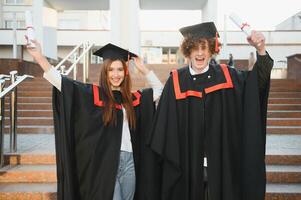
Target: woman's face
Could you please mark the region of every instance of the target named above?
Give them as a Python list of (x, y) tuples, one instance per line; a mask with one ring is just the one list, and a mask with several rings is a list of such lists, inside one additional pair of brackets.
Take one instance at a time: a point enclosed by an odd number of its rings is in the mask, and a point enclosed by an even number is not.
[(107, 76), (112, 89), (115, 90), (120, 88), (120, 86), (124, 79), (125, 75), (125, 73), (123, 65), (121, 61), (117, 60), (115, 61), (113, 61), (110, 67), (109, 67)]
[(197, 72), (201, 72), (208, 64), (210, 60), (212, 55), (211, 54), (209, 50), (208, 43), (207, 41), (205, 46), (201, 46), (203, 45), (199, 44), (198, 48), (192, 50), (190, 55), (189, 58), (191, 62), (192, 66), (193, 69)]

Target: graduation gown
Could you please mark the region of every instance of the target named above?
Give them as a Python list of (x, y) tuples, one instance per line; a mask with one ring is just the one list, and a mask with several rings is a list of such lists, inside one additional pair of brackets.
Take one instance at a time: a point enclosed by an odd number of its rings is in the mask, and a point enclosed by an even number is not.
[(242, 72), (224, 65), (210, 65), (207, 73), (191, 76), (188, 66), (172, 72), (165, 86), (156, 112), (149, 142), (152, 150), (156, 152), (161, 158), (161, 179), (160, 194), (162, 200), (204, 200), (203, 157), (207, 156), (208, 166), (208, 179), (210, 200), (264, 200), (265, 190), (265, 147), (267, 102), (271, 70), (274, 62), (268, 55), (259, 56), (252, 72)]
[[(117, 117), (117, 125), (104, 126), (102, 119), (102, 110), (104, 105), (101, 99), (101, 94), (98, 86), (76, 82), (63, 76), (61, 92), (54, 88), (53, 93), (53, 102), (55, 134), (58, 186), (57, 196), (58, 200), (112, 200), (118, 167), (122, 133), (123, 115), (120, 104), (116, 103)], [(152, 89), (148, 89), (133, 93), (133, 105), (135, 110), (137, 125), (136, 130), (130, 130), (134, 158), (136, 177), (136, 188), (135, 199), (143, 195), (144, 187), (147, 183), (141, 173), (145, 173), (141, 167), (141, 155), (147, 154), (148, 149), (144, 146), (146, 135), (150, 129), (150, 123), (153, 117), (154, 107)], [(114, 93), (116, 101), (118, 97)]]

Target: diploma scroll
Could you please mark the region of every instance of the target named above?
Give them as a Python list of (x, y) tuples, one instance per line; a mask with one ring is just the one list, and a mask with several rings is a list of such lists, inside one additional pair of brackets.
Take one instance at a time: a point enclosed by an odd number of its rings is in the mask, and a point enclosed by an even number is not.
[[(248, 36), (250, 36), (252, 31), (251, 27), (250, 26), (247, 22), (245, 22), (238, 16), (234, 13), (231, 13), (229, 16), (229, 17), (233, 22), (235, 24)], [(259, 46), (262, 44), (260, 43), (258, 44), (256, 45)]]
[(27, 34), (28, 43), (29, 47), (34, 48), (35, 48), (35, 46), (31, 41), (31, 40), (35, 40), (35, 31), (33, 25), (32, 15), (30, 11), (25, 11), (25, 19)]
[(233, 22), (235, 24), (248, 36), (252, 35), (251, 34), (251, 30), (252, 32), (250, 25), (246, 22), (245, 22), (238, 16), (234, 13), (231, 13), (229, 17)]

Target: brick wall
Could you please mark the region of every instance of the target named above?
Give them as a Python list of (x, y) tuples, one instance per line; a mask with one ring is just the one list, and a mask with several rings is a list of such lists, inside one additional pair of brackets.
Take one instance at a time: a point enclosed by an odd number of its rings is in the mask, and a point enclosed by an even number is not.
[(32, 62), (20, 60), (21, 59), (0, 59), (0, 74), (9, 74), (9, 72), (13, 70), (17, 70), (19, 75), (27, 74), (32, 75), (36, 77), (38, 77), (42, 76), (43, 72), (41, 68), (38, 65), (38, 64)]

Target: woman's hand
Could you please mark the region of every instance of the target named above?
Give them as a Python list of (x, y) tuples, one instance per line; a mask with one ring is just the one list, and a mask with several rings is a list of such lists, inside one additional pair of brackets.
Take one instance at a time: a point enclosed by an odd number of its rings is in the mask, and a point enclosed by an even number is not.
[(41, 50), (41, 46), (39, 42), (35, 40), (31, 40), (31, 41), (35, 46), (36, 47), (31, 47), (28, 41), (28, 39), (26, 36), (27, 43), (26, 47), (29, 54), (38, 62), (38, 60), (42, 58), (43, 57), (44, 57)]
[(27, 45), (26, 45), (28, 53), (33, 57), (36, 62), (40, 65), (45, 72), (48, 72), (46, 71), (50, 70), (51, 66), (47, 60), (42, 53), (41, 48), (41, 46), (39, 42), (35, 40), (31, 40), (31, 41), (35, 46), (34, 48), (29, 46), (28, 39), (29, 38), (25, 37), (27, 41)]
[(139, 57), (133, 57), (134, 63), (135, 63), (135, 67), (144, 75), (147, 75), (149, 73), (149, 69), (144, 65), (142, 59)]

